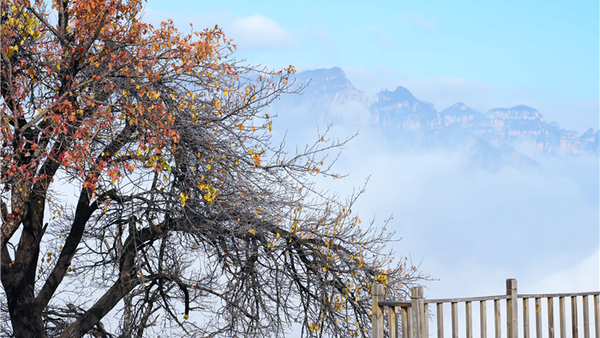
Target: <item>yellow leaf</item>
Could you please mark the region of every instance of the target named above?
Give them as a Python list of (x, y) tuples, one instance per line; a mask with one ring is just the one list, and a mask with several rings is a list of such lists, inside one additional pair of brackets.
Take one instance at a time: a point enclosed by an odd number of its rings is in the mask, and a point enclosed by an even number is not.
[(188, 198), (185, 194), (181, 193), (180, 194), (180, 198), (182, 199), (181, 206), (184, 207), (185, 205), (185, 203)]
[(256, 231), (253, 229), (249, 229), (249, 232), (253, 234), (254, 235), (256, 235)]
[(13, 46), (9, 47), (7, 52), (7, 56), (10, 57), (16, 52), (18, 51), (18, 46)]

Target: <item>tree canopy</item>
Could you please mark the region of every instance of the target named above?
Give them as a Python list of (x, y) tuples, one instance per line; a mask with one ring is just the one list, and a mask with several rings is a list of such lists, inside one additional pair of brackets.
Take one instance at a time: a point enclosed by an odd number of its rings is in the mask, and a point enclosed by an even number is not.
[(3, 334), (19, 337), (143, 337), (169, 334), (199, 336), (282, 336), (295, 321), (301, 325), (304, 336), (365, 336), (370, 323), (370, 285), (376, 280), (395, 287), (393, 296), (402, 296), (404, 288), (421, 277), (404, 259), (394, 259), (386, 247), (393, 235), (369, 222), (362, 223), (352, 210), (356, 195), (343, 200), (322, 191), (312, 183), (316, 174), (336, 178), (327, 155), (345, 143), (317, 135), (315, 144), (293, 154), (271, 140), (272, 118), (261, 110), (282, 94), (295, 92), (291, 79), (293, 66), (275, 72), (235, 60), (235, 47), (218, 27), (188, 34), (181, 34), (170, 20), (156, 28), (142, 21), (143, 3), (139, 0), (34, 1), (8, 0), (1, 3), (1, 208), (1, 277), (3, 289)]

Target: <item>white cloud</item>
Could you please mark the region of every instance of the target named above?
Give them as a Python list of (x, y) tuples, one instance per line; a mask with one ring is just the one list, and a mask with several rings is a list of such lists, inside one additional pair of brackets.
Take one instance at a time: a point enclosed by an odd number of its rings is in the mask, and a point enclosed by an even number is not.
[(233, 39), (233, 43), (242, 46), (246, 49), (279, 48), (286, 47), (292, 45), (294, 41), (292, 34), (267, 17), (257, 14), (252, 16), (239, 18), (234, 19), (229, 28), (229, 36)]
[(280, 26), (272, 20), (258, 14), (246, 17), (239, 17), (227, 11), (219, 12), (206, 15), (198, 15), (182, 16), (177, 13), (166, 12), (149, 8), (145, 8), (144, 13), (144, 20), (157, 27), (159, 26), (161, 21), (172, 19), (178, 29), (185, 33), (189, 31), (189, 24), (192, 23), (195, 31), (200, 31), (206, 28), (213, 28), (217, 25), (223, 29), (227, 38), (233, 39), (233, 43), (247, 50), (254, 49), (272, 49), (285, 47), (293, 45), (295, 41), (291, 33)]
[[(341, 173), (351, 173), (350, 177), (340, 180), (319, 180), (320, 186), (331, 191), (340, 191), (342, 197), (364, 183), (364, 179), (370, 175), (370, 180), (365, 193), (353, 208), (365, 221), (377, 214), (378, 225), (382, 224), (381, 220), (394, 215), (388, 229), (395, 230), (402, 241), (394, 245), (397, 253), (402, 256), (411, 255), (415, 263), (422, 262), (420, 270), (441, 281), (428, 283), (427, 297), (441, 298), (503, 294), (505, 278), (516, 278), (519, 282), (519, 293), (566, 292), (587, 291), (598, 288), (598, 157), (548, 158), (536, 158), (541, 167), (526, 170), (507, 167), (495, 173), (472, 169), (466, 170), (467, 160), (458, 153), (440, 150), (413, 152), (402, 152), (390, 145), (377, 129), (361, 125), (359, 136), (346, 146), (336, 166)], [(342, 138), (355, 132), (358, 126), (347, 122), (334, 125), (331, 136)], [(290, 139), (302, 143), (302, 136), (314, 134), (314, 129), (303, 133), (290, 123)], [(348, 108), (348, 115), (352, 120), (361, 115)]]
[(331, 109), (328, 118), (331, 118), (335, 120), (335, 124), (349, 124), (359, 126), (365, 126), (373, 122), (372, 117), (366, 102), (360, 102), (350, 101), (341, 104), (337, 104), (331, 107)]
[(600, 287), (600, 252), (598, 247), (596, 250), (588, 256), (582, 259), (580, 262), (573, 266), (558, 270), (542, 278), (537, 284), (534, 289), (536, 293), (567, 292), (578, 292), (597, 291)]

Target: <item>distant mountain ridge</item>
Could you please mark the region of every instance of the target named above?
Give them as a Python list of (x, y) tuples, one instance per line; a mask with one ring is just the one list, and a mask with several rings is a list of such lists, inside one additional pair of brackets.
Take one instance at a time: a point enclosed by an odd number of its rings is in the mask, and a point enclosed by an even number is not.
[(560, 129), (556, 122), (548, 123), (536, 109), (521, 104), (511, 108), (495, 108), (483, 113), (475, 110), (460, 102), (438, 112), (432, 103), (417, 99), (406, 87), (398, 86), (393, 92), (385, 89), (376, 94), (370, 101), (364, 92), (356, 89), (338, 66), (328, 69), (319, 69), (302, 72), (296, 75), (297, 84), (307, 85), (301, 96), (284, 97), (274, 108), (282, 112), (290, 110), (301, 110), (305, 113), (318, 114), (319, 121), (336, 120), (335, 116), (330, 118), (329, 114), (331, 110), (342, 105), (361, 104), (367, 109), (370, 115), (370, 124), (381, 129), (387, 138), (404, 148), (459, 147), (468, 149), (469, 154), (486, 166), (493, 167), (503, 161), (522, 163), (532, 163), (514, 152), (512, 145), (524, 142), (532, 143), (535, 152), (558, 155), (590, 153), (599, 154), (598, 147), (599, 132), (591, 128), (580, 137), (577, 132)]
[(367, 105), (368, 99), (366, 93), (355, 89), (344, 73), (338, 66), (330, 69), (321, 69), (305, 71), (295, 75), (294, 79), (299, 87), (304, 87), (300, 95), (291, 95), (285, 96), (271, 106), (291, 114), (298, 111), (310, 111), (321, 123), (328, 114), (333, 106), (347, 102), (360, 102)]

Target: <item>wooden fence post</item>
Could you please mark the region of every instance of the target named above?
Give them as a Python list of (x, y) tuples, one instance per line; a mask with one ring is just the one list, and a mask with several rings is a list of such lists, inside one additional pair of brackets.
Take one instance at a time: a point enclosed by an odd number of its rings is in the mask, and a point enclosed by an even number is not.
[(517, 279), (506, 279), (506, 295), (511, 297), (507, 301), (507, 338), (518, 338), (518, 306), (517, 283)]
[(409, 338), (411, 335), (412, 330), (411, 327), (410, 323), (411, 319), (411, 312), (409, 307), (401, 307), (400, 309), (401, 313), (402, 333), (402, 337)]
[(398, 320), (397, 311), (398, 307), (394, 306), (389, 306), (388, 309), (388, 322), (389, 334), (389, 338), (399, 338), (398, 335)]
[(411, 338), (427, 338), (425, 332), (425, 327), (428, 323), (426, 322), (427, 318), (426, 314), (424, 313), (425, 309), (423, 295), (423, 287), (412, 287), (411, 290), (411, 298), (412, 318), (414, 337), (408, 337)]
[(379, 302), (384, 301), (384, 285), (377, 283), (372, 284), (372, 338), (384, 338), (384, 332), (383, 315)]

